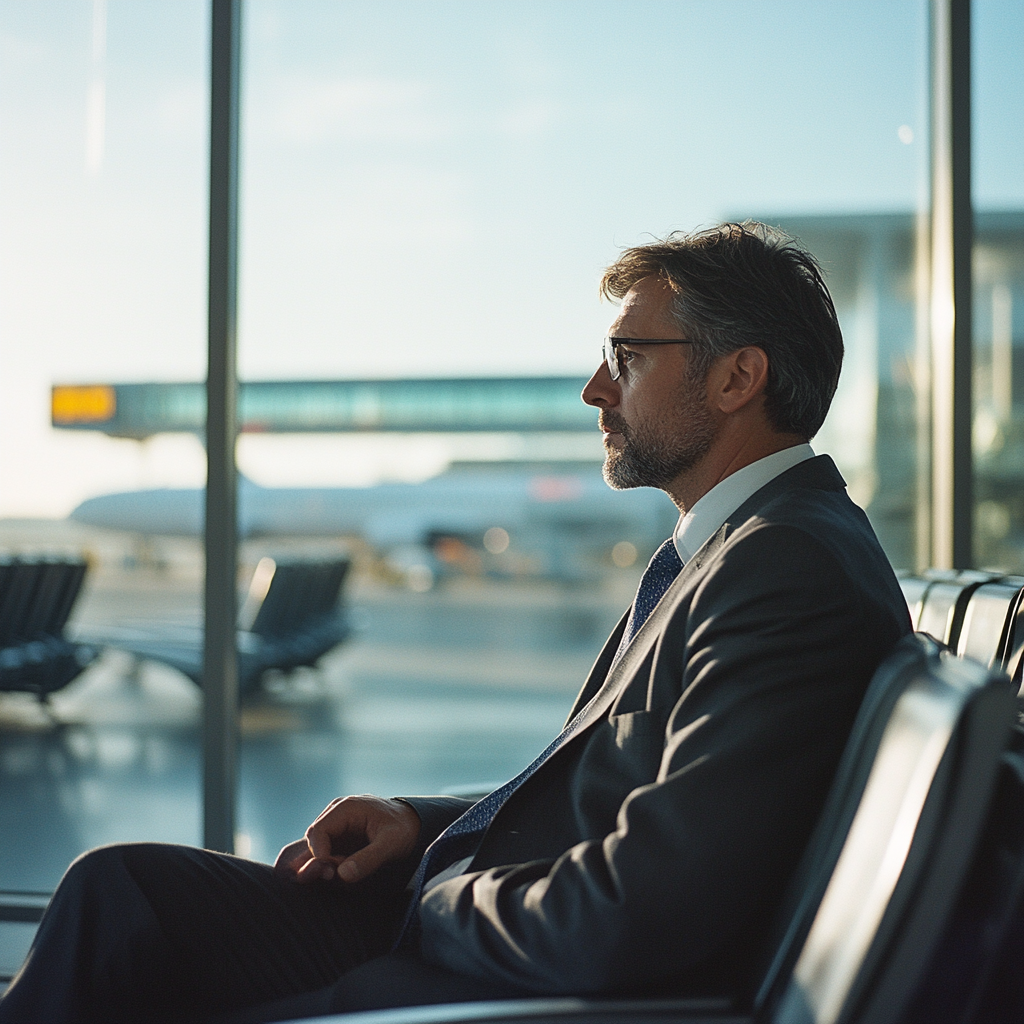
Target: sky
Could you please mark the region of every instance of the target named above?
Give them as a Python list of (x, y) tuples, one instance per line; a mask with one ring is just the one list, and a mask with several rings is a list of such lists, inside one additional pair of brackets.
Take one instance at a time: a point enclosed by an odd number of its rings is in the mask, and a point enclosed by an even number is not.
[[(920, 209), (927, 200), (927, 8), (923, 0), (610, 0), (522, 0), (510, 5), (469, 0), (244, 0), (239, 372), (249, 378), (590, 373), (613, 311), (596, 296), (600, 271), (626, 244), (731, 217), (868, 212)], [(187, 0), (0, 0), (0, 516), (64, 515), (84, 496), (140, 486), (201, 484), (204, 458), (195, 438), (167, 436), (143, 444), (50, 430), (48, 388), (56, 381), (200, 380), (204, 375), (208, 3)], [(1024, 207), (1024, 6), (1004, 0), (975, 0), (975, 201), (982, 208)], [(487, 439), (385, 438), (244, 438), (238, 455), (244, 472), (265, 483), (362, 483), (436, 473), (450, 456), (488, 452)]]

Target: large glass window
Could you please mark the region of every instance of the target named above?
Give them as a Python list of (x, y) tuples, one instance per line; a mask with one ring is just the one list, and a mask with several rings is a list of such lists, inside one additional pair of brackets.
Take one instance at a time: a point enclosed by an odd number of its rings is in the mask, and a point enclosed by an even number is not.
[[(635, 2), (485, 4), (254, 0), (246, 6), (240, 364), (244, 380), (427, 378), (440, 408), (454, 378), (589, 377), (613, 311), (596, 300), (599, 272), (626, 244), (728, 218), (765, 219), (802, 237), (822, 260), (836, 296), (849, 348), (843, 384), (817, 449), (833, 453), (896, 563), (909, 568), (916, 561), (918, 472), (928, 464), (927, 434), (916, 427), (928, 365), (921, 366), (916, 224), (927, 207), (927, 9), (925, 4), (840, 6)], [(284, 488), (311, 488), (340, 508), (375, 495), (375, 520), (341, 538), (250, 537), (243, 561), (298, 552), (317, 558), (345, 549), (356, 564), (348, 589), (358, 629), (333, 662), (328, 713), (310, 708), (275, 740), (282, 813), (274, 825), (253, 746), (243, 762), (241, 828), (264, 857), (333, 795), (364, 789), (389, 793), (483, 784), (512, 775), (554, 735), (607, 631), (628, 604), (641, 569), (676, 515), (658, 492), (612, 494), (600, 480), (601, 450), (596, 430), (535, 430), (444, 433), (417, 412), (420, 433), (246, 434), (238, 449), (242, 470), (263, 495), (284, 503)], [(383, 422), (382, 406), (366, 398), (366, 423)]]
[(974, 360), (975, 554), (979, 565), (1017, 572), (1024, 572), (1024, 418), (1024, 186), (1024, 141), (1018, 128), (1024, 116), (1024, 13), (1017, 4), (988, 2), (975, 4), (973, 23), (973, 194), (975, 210), (974, 281)]
[[(246, 0), (244, 6), (240, 295), (242, 655), (260, 643), (259, 616), (291, 572), (349, 563), (340, 607), (351, 634), (314, 668), (288, 658), (247, 684), (241, 707), (240, 852), (268, 860), (335, 795), (484, 788), (519, 771), (557, 731), (606, 634), (628, 605), (645, 561), (674, 524), (675, 509), (660, 491), (612, 492), (602, 482), (596, 416), (570, 399), (596, 366), (612, 308), (597, 301), (599, 273), (625, 245), (726, 219), (761, 218), (801, 237), (824, 263), (848, 341), (843, 383), (815, 447), (834, 456), (897, 566), (921, 564), (927, 508), (928, 377), (921, 225), (927, 210), (927, 4), (636, 0), (483, 4), (467, 0)], [(208, 4), (194, 0), (0, 0), (0, 364), (0, 553), (11, 560), (87, 555), (90, 571), (67, 633), (103, 653), (43, 709), (29, 693), (0, 693), (0, 837), (0, 883), (0, 890), (47, 890), (81, 849), (121, 839), (199, 840), (198, 686), (179, 670), (201, 637), (201, 383), (205, 372)], [(999, 368), (1012, 367), (1018, 278), (1003, 274), (997, 231), (978, 269), (980, 330), (978, 388), (1007, 438), (1015, 391)], [(1018, 512), (996, 492), (983, 494), (978, 523), (1008, 524), (991, 559), (1007, 559)], [(17, 964), (17, 942), (10, 940), (0, 974)]]
[[(85, 558), (89, 567), (65, 637), (110, 633), (140, 624), (194, 624), (201, 590), (202, 553), (195, 539), (100, 529), (66, 518), (82, 500), (107, 493), (168, 486), (202, 488), (205, 471), (201, 441), (193, 434), (166, 434), (142, 441), (52, 428), (51, 387), (125, 381), (200, 380), (205, 372), (206, 99), (208, 14), (206, 3), (70, 1), (0, 3), (0, 448), (0, 566), (5, 657), (0, 696), (0, 891), (51, 891), (72, 858), (86, 848), (112, 840), (153, 839), (193, 842), (200, 840), (199, 767), (194, 731), (200, 696), (195, 685), (177, 673), (110, 648), (43, 706), (31, 692), (6, 690), (58, 680), (69, 665), (10, 661), (6, 655), (38, 636), (38, 614), (15, 625), (15, 611), (26, 611), (36, 590), (26, 566)], [(18, 965), (34, 926), (8, 922), (0, 898), (0, 976)], [(79, 391), (79, 411), (102, 413), (106, 391)], [(13, 564), (22, 574), (10, 589), (6, 571)], [(76, 651), (83, 662), (91, 656), (85, 644)]]

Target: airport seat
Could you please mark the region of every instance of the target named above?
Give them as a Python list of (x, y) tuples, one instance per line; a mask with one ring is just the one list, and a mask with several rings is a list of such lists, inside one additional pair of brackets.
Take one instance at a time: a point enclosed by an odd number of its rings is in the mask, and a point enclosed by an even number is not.
[(1000, 579), (999, 574), (970, 570), (955, 572), (929, 570), (923, 575), (928, 585), (920, 600), (920, 611), (914, 626), (916, 630), (927, 633), (956, 650), (959, 635), (970, 597), (981, 585)]
[(1007, 668), (1010, 653), (1008, 649), (1015, 615), (1024, 589), (1024, 576), (1007, 576), (998, 580), (985, 583), (973, 591), (968, 600), (956, 647), (957, 655), (970, 657), (988, 667)]
[(1003, 655), (1003, 667), (1020, 689), (1024, 689), (1022, 685), (1022, 670), (1024, 670), (1024, 593), (1010, 613)]
[(1024, 1021), (1024, 977), (1019, 967), (1024, 949), (1024, 730), (1019, 723), (1012, 728), (1010, 744), (1001, 757), (996, 786), (978, 848), (957, 903), (912, 1001), (903, 1015), (902, 1024), (957, 1024)]
[(35, 559), (7, 558), (0, 561), (0, 691), (20, 691), (33, 693), (42, 700), (72, 681), (96, 658), (98, 651), (93, 645), (73, 642), (65, 637), (64, 630), (85, 578), (87, 569), (86, 561), (79, 559)]
[(918, 634), (904, 639), (878, 670), (863, 704), (820, 821), (795, 876), (762, 977), (752, 995), (738, 1001), (550, 998), (384, 1010), (319, 1018), (321, 1024), (435, 1024), (460, 1021), (601, 1022), (674, 1021), (678, 1024), (897, 1024), (917, 997), (918, 989), (951, 931), (966, 883), (975, 877), (986, 814), (1015, 721), (1014, 690), (1004, 675), (956, 657), (930, 637)]
[(901, 574), (899, 581), (915, 628), (951, 643), (959, 656), (971, 658), (989, 667), (1001, 667), (1021, 686), (1024, 663), (1024, 577), (972, 571), (928, 570), (920, 576)]
[(909, 574), (900, 574), (898, 580), (909, 610), (913, 628), (917, 630), (924, 598), (931, 581), (922, 577)]
[[(300, 667), (313, 667), (322, 656), (350, 636), (350, 625), (338, 604), (350, 564), (347, 559), (277, 563), (266, 557), (257, 566), (239, 616), (239, 630), (237, 636), (239, 694), (244, 695), (256, 691), (265, 672), (275, 669), (287, 672)], [(201, 686), (203, 667), (203, 646), (201, 629), (161, 628), (109, 630), (91, 635), (93, 641), (131, 653), (141, 660), (152, 660), (172, 666)]]

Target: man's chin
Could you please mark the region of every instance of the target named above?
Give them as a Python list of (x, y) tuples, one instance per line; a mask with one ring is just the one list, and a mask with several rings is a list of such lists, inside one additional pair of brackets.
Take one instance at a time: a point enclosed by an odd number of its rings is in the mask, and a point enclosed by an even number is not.
[(620, 490), (630, 489), (651, 485), (639, 478), (633, 467), (623, 460), (621, 453), (616, 451), (612, 451), (607, 454), (603, 467), (603, 477), (607, 485), (613, 489)]

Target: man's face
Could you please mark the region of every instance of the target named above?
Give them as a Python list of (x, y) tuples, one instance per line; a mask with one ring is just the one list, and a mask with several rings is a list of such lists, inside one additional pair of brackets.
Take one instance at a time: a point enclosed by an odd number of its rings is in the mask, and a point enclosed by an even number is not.
[[(705, 380), (694, 380), (690, 371), (691, 348), (688, 344), (620, 345), (620, 377), (613, 381), (604, 363), (584, 389), (583, 400), (600, 408), (599, 424), (603, 432), (606, 452), (604, 475), (609, 486), (619, 489), (647, 486), (668, 489), (703, 459), (715, 438), (716, 426), (707, 400)], [(670, 312), (672, 291), (662, 280), (652, 277), (640, 280), (625, 296), (619, 314), (608, 333), (615, 338), (662, 339), (684, 339)]]

